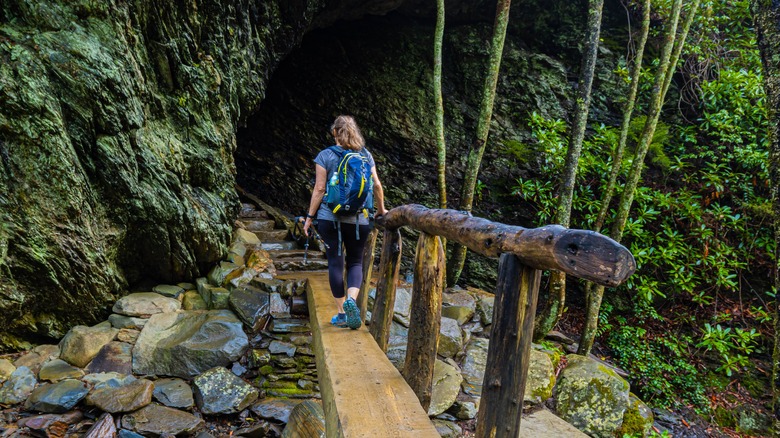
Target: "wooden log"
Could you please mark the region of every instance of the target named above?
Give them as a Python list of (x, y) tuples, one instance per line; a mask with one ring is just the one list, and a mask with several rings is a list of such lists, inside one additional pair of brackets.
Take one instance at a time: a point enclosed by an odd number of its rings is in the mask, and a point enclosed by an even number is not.
[(492, 326), (480, 406), (477, 417), (477, 426), (476, 437), (519, 437), (524, 392), (530, 357), (530, 350), (532, 341), (534, 317), (540, 280), (540, 271), (524, 265), (515, 254), (503, 254), (500, 259)]
[(369, 291), (370, 287), (370, 281), (372, 277), (376, 241), (378, 232), (375, 227), (370, 233), (365, 244), (362, 260), (363, 272), (363, 277), (360, 290), (357, 301), (358, 308), (360, 309), (361, 320), (365, 322), (366, 318)]
[(514, 253), (524, 264), (537, 269), (556, 270), (609, 287), (618, 286), (636, 270), (636, 263), (632, 254), (626, 248), (610, 238), (592, 231), (567, 229), (559, 225), (552, 225), (531, 229), (497, 223), (481, 218), (474, 217), (459, 211), (447, 209), (429, 209), (423, 206), (411, 204), (394, 208), (385, 215), (377, 219), (378, 223), (389, 229), (396, 229), (402, 226), (409, 226), (429, 234), (438, 235), (460, 243), (474, 251), (490, 257), (496, 257), (503, 253)]
[(385, 230), (383, 234), (383, 245), (380, 257), (379, 276), (377, 283), (375, 299), (370, 327), (370, 332), (383, 352), (387, 352), (389, 333), (392, 320), (396, 295), (396, 288), (400, 265), (402, 243), (400, 232), (396, 230)]
[(409, 385), (418, 397), (423, 408), (427, 411), (430, 406), (434, 366), (437, 354), (437, 346), (441, 323), (442, 295), (445, 271), (443, 246), (440, 238), (423, 232), (419, 238), (415, 257), (413, 290), (406, 358), (402, 374)]

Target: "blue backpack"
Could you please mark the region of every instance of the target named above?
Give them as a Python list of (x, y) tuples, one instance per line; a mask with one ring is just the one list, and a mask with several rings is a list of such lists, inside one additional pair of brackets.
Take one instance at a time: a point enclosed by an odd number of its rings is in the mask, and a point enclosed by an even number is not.
[(326, 198), (326, 204), (337, 217), (352, 216), (357, 216), (362, 213), (368, 218), (369, 210), (373, 210), (373, 182), (368, 154), (365, 148), (358, 152), (350, 150), (345, 150), (338, 146), (332, 146), (328, 148), (340, 157), (338, 168), (331, 177), (327, 187)]

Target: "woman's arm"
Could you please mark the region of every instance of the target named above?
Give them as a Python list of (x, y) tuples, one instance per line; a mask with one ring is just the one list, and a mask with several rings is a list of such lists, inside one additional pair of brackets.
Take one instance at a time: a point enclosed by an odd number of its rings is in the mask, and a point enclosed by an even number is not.
[(308, 235), (308, 229), (312, 223), (313, 216), (316, 216), (318, 210), (326, 191), (326, 186), (327, 172), (325, 168), (318, 164), (315, 164), (315, 183), (309, 207), (307, 213), (307, 217), (305, 221), (303, 230), (304, 234)]
[(384, 198), (383, 189), (377, 173), (375, 165), (371, 170), (373, 182), (374, 199), (378, 216), (381, 216), (387, 213), (384, 203)]

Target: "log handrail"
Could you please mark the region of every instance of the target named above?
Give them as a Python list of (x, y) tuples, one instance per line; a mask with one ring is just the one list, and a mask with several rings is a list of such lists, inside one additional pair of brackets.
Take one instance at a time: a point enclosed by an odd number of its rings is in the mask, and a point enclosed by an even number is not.
[(538, 269), (562, 271), (569, 275), (610, 287), (618, 286), (636, 270), (636, 263), (630, 251), (620, 244), (608, 237), (592, 231), (565, 228), (559, 225), (549, 225), (532, 229), (493, 222), (483, 218), (473, 217), (463, 212), (449, 209), (430, 209), (414, 203), (393, 208), (385, 215), (377, 218), (377, 223), (391, 230), (406, 226), (461, 243), (473, 251), (491, 257), (497, 257), (504, 253), (514, 253), (524, 265)]

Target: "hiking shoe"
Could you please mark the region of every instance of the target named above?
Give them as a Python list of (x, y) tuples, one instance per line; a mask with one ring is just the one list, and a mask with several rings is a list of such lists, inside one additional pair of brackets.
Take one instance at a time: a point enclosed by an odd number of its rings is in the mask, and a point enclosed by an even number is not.
[(346, 314), (346, 324), (349, 328), (353, 329), (358, 329), (361, 325), (361, 321), (360, 312), (355, 302), (352, 298), (348, 298), (344, 303), (343, 307)]
[(338, 314), (334, 316), (331, 320), (331, 324), (337, 327), (346, 327), (347, 325), (347, 317), (345, 313), (338, 313)]

